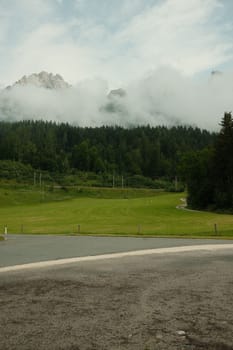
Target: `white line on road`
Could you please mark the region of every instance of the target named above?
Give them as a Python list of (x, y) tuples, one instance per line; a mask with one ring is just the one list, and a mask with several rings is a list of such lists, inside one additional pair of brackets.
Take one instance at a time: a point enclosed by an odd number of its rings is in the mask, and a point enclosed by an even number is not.
[(120, 258), (134, 256), (140, 256), (156, 254), (176, 253), (198, 251), (202, 250), (207, 251), (215, 251), (223, 249), (233, 249), (233, 244), (213, 244), (211, 245), (204, 245), (188, 246), (174, 247), (153, 249), (149, 249), (134, 251), (132, 251), (117, 253), (106, 254), (100, 255), (69, 258), (54, 260), (37, 262), (18, 265), (2, 267), (0, 269), (0, 273), (16, 271), (31, 269), (35, 269), (56, 266), (69, 264), (73, 263), (93, 261)]

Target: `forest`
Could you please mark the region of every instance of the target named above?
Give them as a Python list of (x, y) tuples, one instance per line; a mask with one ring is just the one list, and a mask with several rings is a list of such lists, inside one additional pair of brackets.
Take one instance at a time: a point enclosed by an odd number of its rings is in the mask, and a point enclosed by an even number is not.
[(52, 122), (36, 121), (2, 122), (0, 124), (0, 161), (7, 160), (29, 165), (34, 169), (43, 170), (54, 173), (68, 173), (75, 170), (85, 172), (118, 174), (123, 175), (137, 175), (153, 179), (158, 178), (173, 178), (178, 175), (178, 165), (183, 155), (189, 151), (198, 151), (214, 143), (216, 135), (205, 130), (193, 127), (179, 126), (169, 128), (164, 126), (153, 127), (147, 126), (128, 129), (116, 126), (115, 127), (105, 126), (97, 128), (83, 128), (66, 124), (57, 124)]
[[(126, 129), (118, 126), (86, 127), (80, 127), (64, 123), (59, 124), (47, 121), (0, 122), (0, 178), (10, 179), (14, 178), (40, 182), (38, 176), (43, 176), (44, 181), (55, 181), (64, 184), (84, 184), (102, 186), (120, 186), (162, 188), (175, 191), (184, 190), (186, 185), (188, 190), (188, 206), (197, 209), (228, 209), (233, 207), (233, 125), (231, 113), (225, 113), (221, 123), (221, 132), (215, 133), (190, 126), (176, 126), (170, 127), (162, 126), (152, 127), (148, 125)], [(72, 181), (72, 177), (79, 178), (79, 182)]]

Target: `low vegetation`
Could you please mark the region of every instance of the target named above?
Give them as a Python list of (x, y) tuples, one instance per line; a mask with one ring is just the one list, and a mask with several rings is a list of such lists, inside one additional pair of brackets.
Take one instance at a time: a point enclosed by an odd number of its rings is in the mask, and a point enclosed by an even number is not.
[[(0, 122), (0, 224), (2, 228), (7, 224), (9, 233), (68, 234), (144, 235), (149, 236), (233, 237), (233, 215), (226, 215), (233, 212), (233, 122), (231, 113), (226, 113), (221, 123), (222, 129), (218, 135), (196, 128), (180, 126), (170, 128), (145, 126), (128, 129), (117, 127), (85, 128), (40, 121), (25, 121), (14, 123)], [(192, 211), (176, 208), (181, 204), (186, 184), (188, 191), (188, 208), (206, 211)], [(224, 214), (216, 214), (220, 209)]]
[(75, 187), (69, 188), (44, 188), (43, 190), (16, 185), (13, 190), (11, 185), (0, 188), (0, 226), (8, 225), (8, 233), (65, 234), (127, 235), (165, 236), (210, 237), (233, 237), (233, 216), (206, 212), (190, 211), (175, 208), (182, 203), (181, 198), (186, 194), (176, 193), (170, 193), (148, 189), (115, 189)]

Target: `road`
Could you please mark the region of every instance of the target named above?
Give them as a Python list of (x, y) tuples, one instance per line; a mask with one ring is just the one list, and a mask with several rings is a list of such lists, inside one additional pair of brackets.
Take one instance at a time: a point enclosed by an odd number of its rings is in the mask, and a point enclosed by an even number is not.
[[(219, 250), (210, 250), (126, 257), (88, 262), (81, 262), (60, 266), (0, 273), (0, 349), (9, 350), (153, 350), (233, 350), (233, 292), (233, 246), (226, 245)], [(31, 238), (28, 243), (26, 237), (12, 238), (5, 247), (15, 247), (12, 253), (20, 247), (20, 255), (26, 247), (32, 247), (42, 239), (44, 249), (46, 242), (53, 240), (56, 248), (65, 243), (66, 257), (70, 246), (86, 247), (86, 251), (73, 248), (72, 254), (91, 252), (94, 254), (114, 249), (145, 248), (152, 245), (160, 246), (188, 244), (186, 241), (160, 240), (139, 241), (122, 239), (117, 243), (117, 239), (110, 239), (111, 244), (103, 239), (87, 238), (70, 238), (67, 244), (65, 238)], [(43, 258), (52, 258), (48, 253)], [(23, 261), (17, 258), (15, 262)]]
[(4, 242), (0, 241), (0, 267), (16, 265), (42, 261), (54, 260), (67, 258), (114, 253), (146, 249), (161, 248), (208, 244), (233, 244), (232, 240), (183, 239), (161, 238), (144, 238), (122, 237), (100, 237), (49, 235), (8, 235), (8, 239)]

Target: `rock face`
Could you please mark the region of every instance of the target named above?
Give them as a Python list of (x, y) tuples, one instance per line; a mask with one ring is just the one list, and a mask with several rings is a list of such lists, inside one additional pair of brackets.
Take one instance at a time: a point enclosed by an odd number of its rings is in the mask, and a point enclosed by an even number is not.
[(215, 75), (219, 76), (222, 75), (222, 72), (217, 70), (213, 70), (211, 73), (212, 76), (217, 76)]
[(20, 86), (32, 85), (38, 87), (49, 89), (65, 89), (71, 87), (67, 82), (65, 82), (61, 75), (58, 74), (54, 75), (52, 73), (48, 73), (48, 72), (43, 71), (37, 74), (35, 73), (28, 76), (24, 76), (13, 85), (13, 87), (15, 86), (22, 85)]
[(120, 88), (119, 89), (111, 90), (108, 96), (109, 98), (120, 97), (122, 98), (126, 96), (126, 91), (124, 89)]

